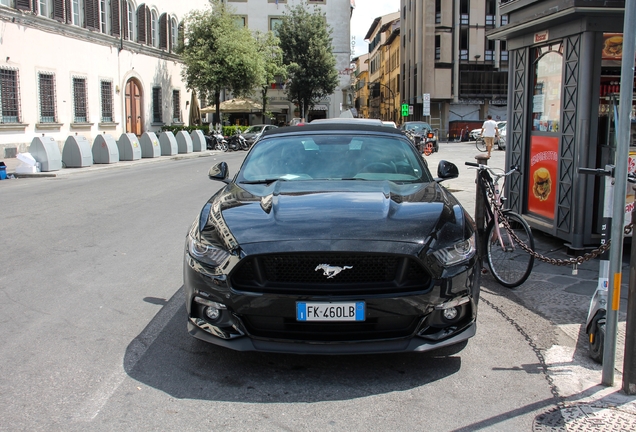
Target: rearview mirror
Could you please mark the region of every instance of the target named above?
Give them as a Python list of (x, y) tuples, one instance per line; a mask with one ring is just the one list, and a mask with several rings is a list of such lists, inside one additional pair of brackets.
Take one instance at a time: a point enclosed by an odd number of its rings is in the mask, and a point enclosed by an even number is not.
[(456, 178), (458, 177), (459, 173), (458, 169), (456, 165), (450, 162), (442, 159), (439, 163), (437, 173), (438, 177), (436, 181), (440, 182), (444, 180)]
[(210, 168), (208, 175), (211, 180), (215, 180), (222, 181), (229, 184), (228, 175), (229, 177), (229, 170), (228, 166), (226, 162), (221, 162), (216, 164)]

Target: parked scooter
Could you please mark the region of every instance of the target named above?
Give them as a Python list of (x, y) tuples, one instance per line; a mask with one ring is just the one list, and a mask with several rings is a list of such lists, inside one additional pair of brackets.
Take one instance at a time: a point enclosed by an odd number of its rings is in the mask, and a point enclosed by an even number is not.
[(246, 140), (241, 134), (240, 130), (236, 129), (235, 133), (227, 139), (228, 149), (232, 151), (245, 150), (249, 150), (249, 145)]
[(227, 142), (222, 134), (220, 129), (210, 131), (210, 134), (206, 136), (206, 146), (208, 150), (216, 150), (224, 152), (228, 150)]

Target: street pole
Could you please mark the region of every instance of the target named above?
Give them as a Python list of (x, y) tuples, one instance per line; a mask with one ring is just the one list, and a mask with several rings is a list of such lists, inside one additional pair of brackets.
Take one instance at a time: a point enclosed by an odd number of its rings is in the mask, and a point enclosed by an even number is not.
[(634, 65), (636, 38), (636, 28), (632, 25), (636, 20), (636, 1), (625, 1), (623, 33), (623, 47), (621, 67), (620, 97), (619, 102), (617, 133), (617, 145), (615, 155), (615, 181), (613, 211), (613, 221), (611, 233), (610, 258), (610, 270), (608, 292), (608, 304), (606, 326), (606, 337), (603, 355), (602, 384), (608, 386), (614, 386), (614, 376), (616, 349), (617, 326), (620, 301), (625, 203), (625, 196), (627, 183), (630, 129), (634, 74)]

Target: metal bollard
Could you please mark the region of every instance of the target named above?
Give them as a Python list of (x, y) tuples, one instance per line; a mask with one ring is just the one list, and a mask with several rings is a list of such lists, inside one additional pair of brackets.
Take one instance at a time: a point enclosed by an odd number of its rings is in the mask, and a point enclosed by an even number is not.
[[(628, 395), (636, 395), (636, 236), (633, 230), (632, 232), (631, 253), (630, 260), (629, 283), (625, 343), (622, 390)], [(632, 221), (636, 221), (636, 206), (632, 212)], [(636, 192), (636, 185), (632, 187)]]
[[(484, 243), (482, 240), (484, 238), (486, 226), (485, 225), (485, 209), (486, 197), (483, 196), (481, 188), (479, 186), (479, 181), (478, 179), (479, 173), (477, 170), (476, 184), (475, 217), (475, 222), (477, 226), (478, 234), (478, 251), (482, 268), (483, 266), (483, 257), (485, 256)], [(483, 165), (487, 165), (489, 159), (485, 154), (480, 154), (475, 157), (477, 163)]]

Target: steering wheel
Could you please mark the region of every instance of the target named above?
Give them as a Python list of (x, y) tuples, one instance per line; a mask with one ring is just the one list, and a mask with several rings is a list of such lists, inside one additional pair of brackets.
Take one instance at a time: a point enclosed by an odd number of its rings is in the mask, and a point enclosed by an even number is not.
[(396, 170), (395, 166), (387, 163), (379, 162), (375, 162), (367, 165), (362, 168), (361, 172), (374, 173), (396, 173)]

